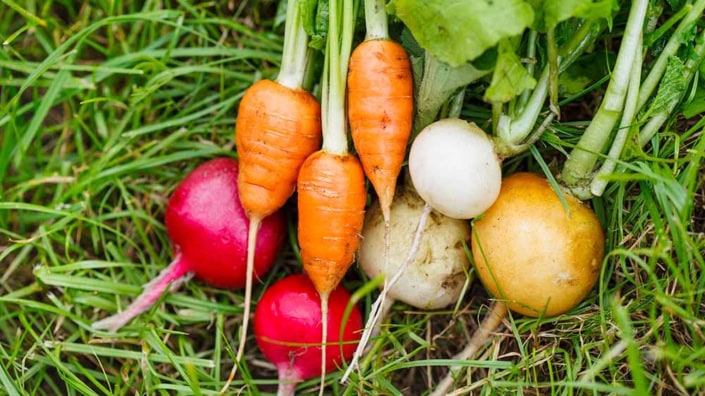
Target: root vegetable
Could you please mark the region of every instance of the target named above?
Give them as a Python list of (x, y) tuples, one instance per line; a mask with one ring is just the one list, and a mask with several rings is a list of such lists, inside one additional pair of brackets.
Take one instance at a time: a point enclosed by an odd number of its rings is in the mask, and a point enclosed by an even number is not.
[(249, 321), (255, 248), (262, 220), (282, 207), (293, 193), (296, 185), (299, 170), (306, 158), (320, 147), (322, 130), (321, 121), (321, 106), (313, 94), (302, 88), (308, 55), (308, 36), (303, 25), (299, 3), (295, 0), (288, 0), (281, 68), (276, 81), (259, 80), (249, 88), (243, 97), (238, 110), (235, 138), (236, 148), (243, 168), (238, 181), (238, 188), (250, 223), (247, 268), (247, 281), (245, 289), (245, 310), (236, 361), (221, 392), (225, 392), (236, 374), (237, 364), (243, 356)]
[[(322, 372), (322, 338), (321, 301), (313, 284), (307, 276), (300, 274), (289, 276), (275, 283), (267, 289), (258, 303), (254, 315), (254, 330), (256, 341), (264, 356), (276, 366), (279, 376), (279, 395), (288, 395), (293, 394), (296, 384), (303, 380), (318, 377)], [(330, 293), (328, 301), (327, 328), (330, 336), (326, 344), (325, 367), (327, 372), (335, 369), (353, 355), (362, 326), (362, 314), (355, 305), (344, 324), (343, 317), (352, 296), (340, 285)]]
[[(346, 80), (354, 30), (355, 9), (353, 0), (335, 0), (329, 2), (328, 17), (329, 27), (325, 51), (322, 85), (322, 126), (323, 142), (321, 150), (310, 155), (304, 162), (300, 170), (297, 181), (298, 201), (298, 237), (303, 267), (315, 286), (321, 301), (322, 339), (325, 345), (328, 336), (326, 323), (328, 302), (331, 291), (336, 287), (352, 264), (360, 241), (360, 234), (363, 226), (365, 205), (367, 201), (364, 170), (358, 158), (348, 151), (346, 104)], [(321, 383), (319, 396), (324, 394), (325, 369), (321, 367)], [(327, 349), (323, 348), (321, 361), (325, 363)]]
[(497, 153), (494, 143), (477, 125), (457, 118), (447, 118), (435, 122), (425, 127), (413, 141), (409, 155), (409, 169), (413, 184), (420, 196), (437, 211), (449, 217), (461, 219), (472, 218), (484, 212), (494, 201), (499, 193), (501, 182), (501, 159)]
[[(133, 318), (151, 307), (170, 285), (177, 285), (190, 273), (210, 285), (223, 288), (242, 288), (246, 282), (247, 241), (249, 221), (240, 203), (237, 185), (238, 161), (228, 158), (218, 158), (203, 163), (186, 176), (178, 185), (168, 202), (165, 218), (166, 227), (175, 252), (173, 262), (154, 279), (146, 285), (143, 293), (124, 311), (94, 323), (91, 327), (115, 332)], [(264, 275), (271, 267), (282, 248), (286, 232), (284, 216), (278, 211), (262, 221), (259, 238), (256, 246), (257, 258), (254, 263), (254, 273), (258, 276)]]
[[(578, 305), (588, 294), (597, 281), (603, 260), (605, 239), (600, 223), (593, 211), (579, 200), (569, 194), (563, 194), (567, 208), (563, 204), (559, 196), (546, 179), (535, 174), (522, 172), (511, 175), (503, 180), (501, 190), (496, 201), (479, 219), (475, 220), (471, 246), (478, 276), (486, 288), (497, 300), (479, 328), (463, 351), (455, 356), (454, 360), (468, 359), (475, 355), (507, 314), (507, 309), (530, 317), (550, 317), (564, 313)], [(453, 375), (460, 367), (453, 366), (450, 373), (439, 384), (431, 396), (444, 395), (453, 384)]]
[(565, 210), (559, 197), (545, 178), (531, 173), (518, 173), (504, 179), (500, 196), (492, 207), (474, 223), (475, 230), (472, 240), (472, 250), (479, 278), (492, 295), (506, 302), (512, 311), (533, 317), (544, 316), (551, 317), (566, 312), (584, 299), (593, 287), (600, 273), (604, 251), (604, 235), (599, 221), (590, 208), (572, 196), (564, 194), (569, 209)]
[(470, 242), (470, 226), (467, 221), (451, 218), (431, 211), (426, 225), (421, 231), (421, 236), (417, 251), (413, 252), (412, 246), (418, 221), (424, 211), (424, 201), (410, 188), (406, 188), (394, 200), (391, 209), (391, 245), (389, 266), (385, 271), (384, 264), (382, 238), (384, 231), (384, 222), (379, 203), (374, 204), (367, 212), (363, 233), (363, 238), (359, 252), (358, 264), (368, 277), (373, 278), (381, 274), (391, 279), (397, 271), (407, 261), (411, 251), (414, 256), (393, 286), (387, 292), (389, 297), (421, 309), (439, 309), (456, 302), (459, 297), (466, 279), (467, 268), (470, 264), (462, 242)]
[[(380, 202), (375, 202), (366, 215), (362, 241), (359, 252), (358, 264), (370, 279), (384, 274), (385, 280), (380, 295), (371, 308), (365, 328), (352, 360), (340, 382), (345, 382), (363, 354), (368, 341), (379, 330), (380, 322), (384, 320), (394, 301), (398, 300), (421, 309), (439, 309), (455, 302), (459, 299), (467, 280), (466, 274), (469, 263), (464, 244), (470, 240), (470, 226), (467, 221), (451, 218), (434, 212), (408, 184), (395, 198), (391, 207), (391, 223), (386, 223)], [(390, 229), (391, 247), (388, 258), (382, 237)]]

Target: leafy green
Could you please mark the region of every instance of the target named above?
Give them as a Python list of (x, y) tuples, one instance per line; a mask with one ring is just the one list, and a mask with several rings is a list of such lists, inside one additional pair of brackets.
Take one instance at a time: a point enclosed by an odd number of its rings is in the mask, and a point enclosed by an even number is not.
[(603, 18), (609, 18), (616, 7), (616, 3), (612, 0), (564, 0), (560, 1), (550, 0), (527, 0), (532, 5), (535, 15), (532, 27), (533, 29), (544, 32), (556, 27), (559, 23), (572, 17), (576, 17), (588, 19)]
[(656, 94), (644, 118), (646, 118), (650, 115), (664, 111), (668, 112), (671, 103), (678, 101), (686, 88), (686, 83), (684, 79), (684, 63), (677, 57), (673, 56), (669, 58), (664, 75), (660, 83)]
[(415, 130), (419, 130), (433, 121), (438, 114), (443, 105), (455, 91), (481, 78), (485, 75), (489, 73), (491, 69), (484, 70), (480, 69), (469, 63), (457, 67), (453, 67), (435, 58), (428, 53), (425, 59), (424, 66), (423, 79), (418, 90), (417, 108), (417, 112), (414, 124)]
[(298, 6), (300, 7), (303, 24), (306, 32), (310, 38), (309, 47), (322, 51), (325, 47), (326, 39), (328, 28), (328, 0), (299, 0)]
[(691, 118), (696, 116), (701, 113), (705, 113), (705, 87), (700, 85), (692, 98), (689, 102), (683, 105), (683, 114), (685, 118)]
[(511, 100), (525, 90), (534, 88), (536, 84), (536, 80), (529, 74), (522, 64), (520, 58), (516, 53), (513, 44), (507, 39), (500, 41), (498, 48), (498, 56), (497, 61), (490, 85), (485, 92), (483, 100), (493, 103), (505, 103)]
[(504, 38), (515, 36), (521, 33), (532, 23), (534, 15), (532, 7), (522, 0), (486, 0), (478, 1), (456, 0), (393, 0), (388, 10), (404, 22), (420, 45), (441, 61), (455, 67), (474, 59)]
[(616, 56), (614, 53), (592, 53), (584, 56), (578, 61), (568, 67), (564, 72), (559, 75), (559, 83), (562, 96), (572, 96), (580, 93), (591, 84), (599, 80), (609, 72), (609, 67), (613, 66)]

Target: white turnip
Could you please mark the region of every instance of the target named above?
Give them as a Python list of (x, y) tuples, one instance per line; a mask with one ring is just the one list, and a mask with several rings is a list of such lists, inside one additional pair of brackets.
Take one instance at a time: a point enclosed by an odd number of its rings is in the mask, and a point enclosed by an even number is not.
[[(240, 203), (237, 187), (238, 164), (236, 160), (228, 158), (218, 158), (203, 163), (186, 176), (175, 189), (167, 205), (165, 220), (167, 231), (174, 248), (174, 261), (153, 280), (145, 285), (143, 293), (123, 311), (92, 324), (92, 328), (105, 329), (114, 332), (138, 315), (152, 306), (171, 284), (172, 289), (191, 274), (212, 286), (223, 288), (242, 288), (246, 282), (247, 237), (249, 221)], [(255, 276), (262, 276), (270, 269), (282, 248), (286, 232), (284, 215), (278, 211), (262, 221), (256, 248), (257, 254), (254, 266)]]
[(391, 239), (390, 264), (388, 268), (384, 268), (383, 245), (384, 222), (379, 205), (375, 203), (367, 212), (363, 232), (363, 240), (359, 249), (358, 264), (368, 277), (373, 278), (381, 274), (390, 279), (408, 259), (410, 252), (415, 253), (395, 283), (387, 292), (389, 297), (421, 309), (439, 309), (457, 301), (466, 279), (467, 269), (470, 264), (463, 244), (470, 241), (470, 226), (467, 221), (450, 218), (435, 212), (431, 212), (425, 226), (421, 230), (421, 235), (416, 253), (412, 248), (416, 227), (424, 209), (424, 202), (412, 189), (407, 187), (399, 193), (391, 208)]
[[(484, 212), (494, 201), (499, 193), (502, 175), (501, 167), (502, 159), (492, 139), (475, 124), (458, 118), (451, 117), (436, 121), (424, 127), (414, 139), (409, 152), (409, 173), (413, 186), (425, 203), (418, 211), (418, 217), (405, 224), (406, 230), (416, 228), (416, 239), (420, 238), (432, 208), (445, 217), (456, 219), (470, 219)], [(421, 307), (430, 308), (444, 301), (443, 294), (427, 297), (440, 289), (446, 273), (433, 271), (438, 277), (418, 283), (413, 281), (413, 277), (408, 277), (401, 286), (395, 287), (409, 262), (414, 260), (419, 243), (398, 244), (393, 248), (400, 253), (404, 264), (393, 266), (390, 259), (374, 265), (378, 270), (374, 274), (385, 273), (385, 279), (381, 294), (373, 305), (358, 349), (348, 371), (343, 377), (343, 382), (355, 366), (371, 334), (378, 327), (377, 323), (391, 304), (386, 301), (388, 294), (394, 298), (392, 290), (404, 290), (417, 295), (405, 302)], [(364, 240), (380, 240), (382, 236), (366, 236)], [(426, 303), (414, 304), (426, 298)], [(385, 248), (395, 244), (387, 242)]]
[(432, 207), (439, 212), (449, 217), (461, 219), (470, 219), (484, 212), (494, 201), (499, 193), (501, 182), (501, 160), (493, 142), (482, 129), (473, 123), (456, 118), (446, 118), (430, 124), (422, 130), (412, 143), (409, 155), (409, 169), (412, 182), (420, 196)]
[(367, 212), (363, 232), (363, 239), (359, 250), (358, 263), (367, 276), (371, 278), (383, 275), (386, 281), (379, 296), (372, 306), (360, 342), (350, 365), (341, 380), (345, 381), (362, 355), (370, 337), (379, 330), (379, 322), (386, 316), (395, 299), (421, 309), (439, 309), (458, 301), (467, 280), (467, 271), (470, 264), (464, 247), (470, 239), (470, 225), (466, 220), (454, 219), (433, 211), (408, 184), (396, 196), (391, 207), (389, 260), (385, 259), (385, 247), (382, 236), (386, 233), (386, 225), (379, 202), (375, 202)]

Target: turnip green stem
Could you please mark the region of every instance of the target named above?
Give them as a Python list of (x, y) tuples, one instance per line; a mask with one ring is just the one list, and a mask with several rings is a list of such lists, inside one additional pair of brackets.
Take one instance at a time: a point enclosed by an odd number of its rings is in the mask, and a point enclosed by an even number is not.
[[(453, 357), (453, 360), (466, 360), (472, 358), (488, 340), (492, 332), (496, 330), (501, 324), (502, 320), (507, 316), (508, 312), (506, 304), (500, 301), (495, 301), (490, 311), (487, 313), (485, 318), (473, 335), (465, 348), (459, 353)], [(448, 390), (453, 384), (455, 376), (462, 366), (451, 366), (450, 371), (429, 396), (439, 396), (446, 395)]]
[[(329, 29), (326, 50), (326, 60), (324, 65), (322, 110), (323, 114), (323, 149), (328, 152), (342, 155), (348, 153), (347, 130), (347, 120), (345, 108), (345, 95), (347, 74), (354, 30), (354, 13), (353, 0), (334, 0), (329, 2)], [(343, 10), (339, 10), (341, 3)]]
[[(637, 102), (641, 78), (642, 56), (642, 52), (640, 48), (635, 54), (623, 113), (618, 129), (611, 146), (607, 158), (593, 179), (590, 185), (590, 193), (594, 196), (602, 196), (608, 182), (607, 177), (615, 170), (617, 163), (630, 132), (636, 129), (636, 122)], [(638, 45), (641, 47), (641, 40)]]
[(281, 84), (292, 89), (299, 89), (302, 87), (305, 75), (308, 55), (308, 37), (304, 29), (297, 0), (289, 0), (287, 4), (287, 12), (285, 26), (284, 45), (281, 66), (277, 81)]
[(443, 106), (454, 92), (489, 73), (491, 69), (483, 70), (477, 69), (470, 63), (457, 67), (453, 67), (437, 59), (428, 51), (424, 53), (423, 74), (417, 93), (416, 109), (411, 140), (424, 128), (435, 120)]
[(669, 16), (665, 22), (659, 24), (659, 19), (662, 15), (661, 14), (653, 13), (650, 17), (647, 23), (647, 26), (644, 32), (645, 35), (644, 40), (644, 45), (649, 48), (677, 23), (687, 15), (692, 8), (690, 5), (686, 5), (674, 14)]
[(154, 305), (169, 287), (169, 291), (173, 291), (190, 278), (189, 273), (190, 267), (181, 254), (177, 254), (173, 262), (160, 272), (159, 275), (148, 283), (144, 285), (144, 291), (123, 311), (109, 317), (93, 323), (92, 326), (95, 329), (103, 329), (114, 333), (136, 316), (144, 312)]
[[(532, 132), (543, 107), (548, 94), (549, 76), (549, 68), (545, 67), (527, 102), (523, 107), (520, 114), (514, 118), (504, 114), (500, 115), (496, 129), (499, 140), (498, 144), (503, 148), (502, 154), (508, 156), (523, 151), (526, 147), (526, 139)], [(564, 46), (559, 49), (558, 73), (565, 71), (592, 42), (602, 29), (600, 22), (585, 22)]]
[[(520, 145), (533, 128), (544, 104), (548, 91), (549, 70), (547, 66), (542, 73), (527, 103), (518, 118), (514, 119), (504, 113), (500, 115), (496, 126), (497, 135), (503, 144), (509, 147), (509, 151), (513, 147)], [(511, 152), (503, 153), (510, 156)]]
[[(538, 32), (535, 30), (530, 30), (528, 35), (527, 46), (527, 52), (526, 56), (529, 61), (527, 64), (526, 69), (528, 74), (533, 77), (535, 72), (536, 65), (535, 61), (536, 53), (536, 40), (538, 36)], [(521, 94), (518, 105), (518, 109), (523, 109), (527, 103), (529, 99), (531, 92), (530, 90), (526, 90)]]
[(680, 23), (659, 55), (651, 70), (642, 83), (637, 105), (637, 109), (641, 109), (652, 95), (665, 71), (669, 57), (674, 56), (680, 47), (683, 37), (683, 33), (693, 25), (698, 19), (702, 19), (705, 8), (705, 0), (700, 0), (691, 5), (686, 3), (685, 8), (690, 8), (690, 10)]
[[(638, 141), (640, 146), (644, 146), (656, 133), (671, 114), (681, 99), (683, 95), (670, 101), (666, 108), (656, 114), (652, 114), (652, 118), (641, 128)], [(685, 82), (685, 87), (689, 86), (699, 66), (705, 59), (705, 31), (701, 32), (700, 41), (695, 47), (693, 53), (684, 65), (683, 78)]]
[(460, 118), (464, 101), (465, 95), (465, 89), (460, 89), (455, 95), (451, 97), (451, 98), (447, 104), (448, 111), (447, 112), (447, 118)]
[(610, 82), (601, 104), (592, 121), (581, 137), (577, 145), (570, 154), (564, 166), (562, 173), (563, 182), (570, 188), (576, 191), (589, 183), (591, 174), (600, 154), (604, 148), (621, 113), (623, 108), (633, 62), (636, 52), (641, 50), (639, 45), (649, 0), (637, 0), (632, 3), (624, 34)]
[(550, 28), (546, 34), (549, 76), (548, 84), (549, 86), (549, 107), (551, 112), (558, 118), (560, 117), (560, 111), (558, 103), (558, 78), (559, 74), (558, 61), (558, 50), (555, 38), (555, 28)]
[(388, 32), (387, 17), (385, 9), (385, 0), (364, 0), (364, 6), (366, 29), (366, 33), (365, 40), (380, 39), (385, 39), (389, 38)]
[(574, 35), (571, 36), (570, 40), (563, 45), (559, 50), (559, 73), (561, 73), (567, 69), (585, 50), (588, 46), (592, 45), (605, 27), (606, 24), (600, 20), (595, 21), (585, 21)]

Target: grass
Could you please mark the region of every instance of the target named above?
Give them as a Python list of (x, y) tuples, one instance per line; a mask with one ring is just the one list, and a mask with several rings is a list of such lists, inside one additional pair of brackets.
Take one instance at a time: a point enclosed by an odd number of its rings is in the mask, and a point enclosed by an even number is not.
[[(3, 0), (0, 37), (4, 42), (0, 60), (0, 395), (52, 395), (215, 394), (223, 386), (232, 363), (242, 316), (242, 292), (214, 289), (194, 280), (115, 334), (92, 331), (89, 323), (123, 308), (173, 257), (163, 222), (166, 201), (181, 177), (207, 158), (236, 155), (232, 141), (237, 105), (245, 89), (256, 79), (276, 76), (284, 30), (276, 2), (264, 0), (195, 3), (173, 0), (136, 2), (97, 0), (92, 2)], [(677, 115), (644, 150), (631, 143), (623, 167), (602, 198), (590, 201), (607, 232), (608, 255), (596, 291), (567, 315), (539, 320), (513, 315), (478, 358), (466, 362), (468, 375), (458, 379), (458, 390), (479, 394), (705, 394), (705, 257), (704, 119), (698, 114), (686, 120)], [(467, 341), (491, 302), (479, 282), (472, 282), (457, 309), (424, 312), (396, 303), (390, 322), (375, 340), (363, 372), (353, 375), (348, 388), (337, 383), (340, 372), (328, 375), (331, 394), (421, 394), (443, 377), (454, 353)], [(532, 152), (507, 161), (505, 170), (556, 168), (583, 129), (589, 114), (584, 111), (555, 123)], [(250, 394), (273, 392), (277, 381), (273, 366), (264, 360), (250, 336), (244, 363), (229, 390)], [(290, 246), (255, 290), (256, 301), (267, 285), (287, 274), (302, 271)], [(595, 84), (563, 108), (591, 108), (604, 85)], [(344, 283), (350, 291), (362, 290), (367, 282), (354, 266)], [(465, 109), (465, 114), (480, 121), (490, 110), (476, 104)], [(361, 307), (366, 313), (376, 293), (359, 293)], [(315, 378), (299, 386), (301, 394), (317, 390)]]

